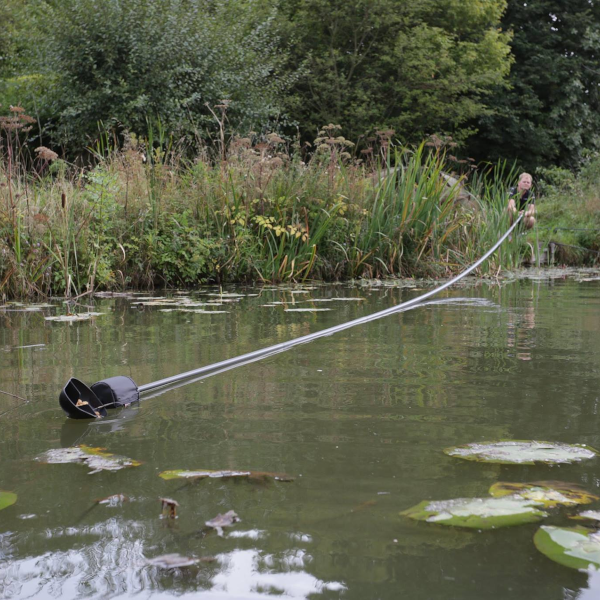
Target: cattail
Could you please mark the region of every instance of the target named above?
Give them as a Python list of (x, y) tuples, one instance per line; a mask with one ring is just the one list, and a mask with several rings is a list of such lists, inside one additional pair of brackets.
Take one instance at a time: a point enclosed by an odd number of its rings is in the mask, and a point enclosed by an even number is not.
[(61, 201), (62, 209), (64, 210), (66, 206), (66, 194), (67, 193), (63, 192), (61, 194)]

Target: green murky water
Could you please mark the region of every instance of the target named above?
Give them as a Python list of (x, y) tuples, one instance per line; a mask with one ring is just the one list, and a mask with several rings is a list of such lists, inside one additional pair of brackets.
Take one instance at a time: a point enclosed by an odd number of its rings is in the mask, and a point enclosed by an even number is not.
[[(481, 532), (412, 521), (397, 513), (421, 501), (485, 495), (496, 481), (560, 480), (579, 483), (592, 493), (600, 493), (600, 459), (564, 466), (507, 466), (463, 461), (444, 455), (444, 447), (502, 438), (547, 440), (600, 446), (600, 282), (544, 278), (494, 285), (470, 285), (444, 293), (438, 302), (367, 324), (269, 358), (164, 393), (98, 422), (68, 422), (57, 405), (58, 391), (72, 374), (89, 383), (116, 374), (131, 375), (139, 385), (316, 331), (387, 307), (423, 293), (424, 289), (333, 286), (227, 290), (247, 294), (219, 305), (195, 307), (220, 313), (161, 312), (175, 307), (136, 305), (136, 298), (96, 299), (86, 310), (106, 313), (88, 321), (69, 323), (43, 320), (64, 311), (59, 305), (37, 311), (0, 310), (0, 390), (28, 398), (28, 404), (0, 393), (0, 490), (16, 492), (19, 500), (0, 512), (0, 598), (140, 597), (249, 598), (456, 599), (591, 599), (600, 596), (600, 577), (558, 566), (536, 551), (532, 539), (538, 524)], [(91, 475), (83, 464), (46, 465), (33, 460), (45, 451), (75, 444), (106, 447), (109, 451), (143, 461), (140, 467)], [(157, 477), (166, 469), (248, 469), (284, 472), (297, 478), (292, 483), (213, 480), (190, 483)], [(163, 570), (144, 561), (168, 553), (216, 559), (185, 569)], [(203, 531), (205, 521), (233, 509), (242, 520), (220, 535)], [(160, 519), (162, 496), (179, 501), (178, 520)], [(94, 505), (95, 500), (114, 494), (125, 494), (130, 500), (119, 506)], [(189, 296), (201, 302), (218, 300), (213, 287)], [(563, 511), (544, 522), (549, 525), (568, 525)], [(311, 307), (331, 309), (312, 313), (285, 310)]]

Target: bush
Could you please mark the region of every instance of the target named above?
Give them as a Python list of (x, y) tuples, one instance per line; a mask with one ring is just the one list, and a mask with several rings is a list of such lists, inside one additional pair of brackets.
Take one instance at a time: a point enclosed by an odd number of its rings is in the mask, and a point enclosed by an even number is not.
[(278, 40), (272, 31), (270, 17), (253, 18), (243, 0), (215, 4), (206, 0), (162, 0), (158, 2), (143, 0), (66, 0), (47, 2), (40, 0), (33, 11), (37, 34), (35, 63), (38, 71), (54, 79), (53, 89), (45, 89), (36, 102), (54, 116), (43, 124), (54, 143), (64, 145), (71, 155), (86, 147), (97, 135), (98, 122), (127, 129), (138, 134), (147, 134), (147, 120), (158, 117), (168, 131), (191, 137), (216, 124), (206, 104), (217, 105), (227, 98), (229, 123), (242, 130), (263, 126), (279, 114), (278, 101), (286, 88), (287, 79), (279, 74), (279, 64), (286, 56), (276, 47)]

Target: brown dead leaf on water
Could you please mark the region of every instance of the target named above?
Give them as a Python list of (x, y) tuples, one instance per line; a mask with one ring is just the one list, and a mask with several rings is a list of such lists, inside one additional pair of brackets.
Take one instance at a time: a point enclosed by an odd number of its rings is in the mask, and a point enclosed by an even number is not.
[(177, 518), (177, 508), (179, 507), (179, 503), (173, 499), (165, 498), (160, 498), (162, 505), (162, 511), (161, 518), (168, 518), (173, 519)]

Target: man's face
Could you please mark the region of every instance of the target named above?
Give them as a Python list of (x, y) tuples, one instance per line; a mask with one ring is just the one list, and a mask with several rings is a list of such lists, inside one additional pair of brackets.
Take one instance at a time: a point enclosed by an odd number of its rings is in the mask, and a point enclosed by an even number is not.
[(518, 186), (519, 189), (525, 191), (530, 189), (532, 185), (532, 178), (528, 175), (526, 175), (519, 181)]

